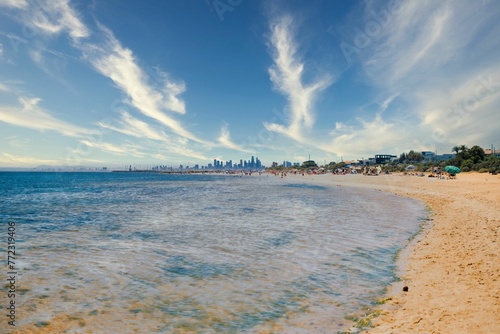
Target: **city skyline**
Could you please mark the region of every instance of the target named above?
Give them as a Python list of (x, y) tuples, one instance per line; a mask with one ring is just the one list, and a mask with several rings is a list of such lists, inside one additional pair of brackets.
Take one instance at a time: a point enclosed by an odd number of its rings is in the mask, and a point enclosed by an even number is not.
[(498, 132), (500, 89), (500, 3), (495, 1), (472, 2), (464, 0), (431, 2), (408, 0), (377, 1), (275, 0), (249, 0), (136, 1), (18, 0), (0, 0), (0, 167), (17, 167), (45, 165), (123, 166), (132, 161), (142, 165), (152, 162), (193, 165), (242, 155), (259, 156), (265, 165), (278, 161), (305, 161), (310, 153), (318, 161), (337, 161), (377, 154), (396, 154), (410, 150), (450, 153), (452, 146), (471, 143), (485, 147), (500, 146)]

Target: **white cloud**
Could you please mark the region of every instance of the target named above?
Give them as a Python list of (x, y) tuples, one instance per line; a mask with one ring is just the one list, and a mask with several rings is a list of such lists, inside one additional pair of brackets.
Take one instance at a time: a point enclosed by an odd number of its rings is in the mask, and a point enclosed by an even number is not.
[(7, 139), (8, 146), (9, 146), (16, 149), (24, 149), (28, 148), (31, 142), (32, 141), (28, 138), (26, 138), (15, 136), (9, 136)]
[(7, 167), (11, 166), (16, 167), (22, 165), (26, 165), (33, 166), (43, 164), (49, 165), (53, 165), (60, 164), (62, 161), (48, 159), (44, 159), (32, 157), (19, 156), (6, 153), (2, 153), (0, 156), (0, 165)]
[[(379, 115), (369, 122), (351, 121), (348, 131), (333, 131), (331, 145), (339, 152), (366, 154), (374, 151), (390, 153), (399, 153), (405, 150), (423, 148), (442, 151), (450, 151), (452, 146), (460, 144), (475, 145), (487, 145), (499, 139), (494, 124), (498, 124), (497, 110), (500, 106), (500, 68), (497, 64), (500, 56), (500, 44), (496, 36), (500, 35), (500, 22), (498, 18), (500, 3), (495, 1), (458, 1), (401, 1), (395, 11), (384, 19), (387, 24), (381, 24), (378, 30), (363, 30), (369, 41), (358, 53), (364, 84), (372, 87), (378, 96), (387, 96), (380, 104)], [(372, 13), (383, 13), (388, 3), (366, 2), (364, 22), (347, 30), (358, 31), (355, 27), (369, 27), (377, 22)], [(373, 119), (368, 111), (361, 119)], [(490, 81), (488, 90), (481, 81)], [(477, 89), (481, 93), (476, 96)], [(351, 44), (355, 44), (354, 37)], [(381, 132), (378, 128), (386, 130)]]
[(39, 64), (39, 65), (43, 63), (43, 57), (40, 50), (31, 50), (29, 53), (31, 58), (35, 63)]
[(369, 50), (371, 54), (364, 64), (366, 72), (376, 83), (389, 85), (395, 82), (410, 82), (421, 77), (425, 72), (441, 66), (449, 60), (460, 46), (446, 42), (446, 31), (451, 24), (452, 8), (441, 2), (437, 2), (432, 6), (424, 2), (418, 3), (406, 0), (401, 6), (386, 28), (386, 34), (376, 42), (373, 48)]
[(303, 84), (304, 65), (297, 53), (297, 46), (292, 34), (293, 20), (292, 16), (282, 16), (271, 24), (271, 35), (270, 42), (272, 46), (274, 64), (269, 70), (270, 77), (275, 89), (286, 97), (289, 103), (288, 110), (289, 123), (287, 126), (274, 123), (264, 123), (264, 126), (270, 131), (281, 133), (295, 140), (300, 141), (304, 140), (303, 130), (312, 128), (314, 121), (313, 105), (318, 94), (331, 84), (332, 80), (329, 76), (318, 78), (309, 84)]
[[(484, 64), (493, 55), (481, 54), (478, 48), (486, 38), (492, 43), (486, 43), (489, 47), (498, 45), (495, 41), (493, 36), (488, 36), (488, 31), (496, 31), (499, 27), (497, 14), (500, 6), (495, 2), (472, 2), (464, 0), (458, 1), (402, 1), (396, 12), (388, 18), (388, 23), (371, 40), (370, 46), (366, 48), (366, 52), (361, 57), (361, 61), (367, 75), (371, 81), (386, 88), (419, 84), (426, 82), (432, 82), (436, 76), (440, 77), (445, 73), (449, 73), (455, 76), (461, 73), (467, 73), (469, 69), (461, 67), (465, 61), (472, 62), (472, 67), (476, 67), (478, 62)], [(365, 20), (373, 23), (374, 19), (368, 15)], [(374, 10), (383, 11), (383, 7)]]
[(331, 131), (332, 141), (325, 143), (319, 143), (319, 148), (332, 153), (346, 157), (353, 157), (373, 153), (394, 153), (393, 150), (398, 147), (404, 148), (406, 144), (414, 145), (416, 141), (411, 141), (407, 143), (401, 143), (401, 138), (406, 136), (402, 127), (397, 122), (384, 120), (380, 114), (377, 114), (372, 120), (368, 120), (360, 118), (352, 125), (337, 122), (334, 130)]
[(47, 35), (56, 35), (67, 31), (73, 41), (90, 36), (90, 31), (81, 21), (78, 14), (69, 4), (69, 0), (42, 0), (29, 2), (24, 0), (0, 0), (0, 6), (22, 10), (21, 20), (23, 24), (30, 26), (39, 31)]
[(0, 82), (0, 91), (5, 92), (10, 92), (10, 91), (9, 87), (4, 84)]
[(397, 94), (393, 94), (395, 95), (392, 95), (387, 98), (381, 103), (380, 104), (381, 111), (385, 111), (396, 97), (399, 95)]
[(67, 160), (69, 159), (62, 160), (39, 158), (31, 156), (21, 156), (8, 153), (0, 153), (0, 166), (5, 167), (17, 167), (22, 166), (26, 167), (30, 166), (33, 167), (41, 165), (62, 166), (74, 166), (81, 163), (87, 163), (92, 164), (98, 163), (100, 164), (105, 162), (101, 160), (91, 159), (81, 159), (77, 161), (73, 161), (74, 163), (69, 163), (72, 162)]
[(440, 94), (436, 92), (425, 91), (426, 96), (421, 98), (421, 103), (416, 110), (421, 119), (421, 126), (431, 130), (434, 142), (438, 145), (454, 146), (461, 143), (469, 145), (479, 144), (486, 145), (491, 143), (498, 138), (498, 111), (500, 107), (500, 66), (486, 69), (482, 74), (472, 76), (468, 79), (447, 86), (447, 94)]
[[(45, 0), (37, 3), (32, 3), (28, 6), (17, 6), (23, 10), (22, 22), (28, 22), (35, 29), (45, 35), (50, 36), (66, 33), (70, 36), (72, 41), (71, 46), (82, 53), (82, 58), (87, 62), (99, 73), (112, 80), (116, 87), (126, 95), (125, 103), (169, 129), (168, 134), (146, 122), (133, 117), (130, 113), (122, 113), (118, 124), (105, 124), (101, 122), (99, 126), (133, 137), (168, 143), (167, 151), (185, 156), (206, 158), (205, 155), (187, 148), (189, 141), (203, 145), (206, 150), (221, 145), (227, 148), (238, 150), (245, 150), (231, 141), (228, 136), (221, 136), (221, 140), (218, 144), (201, 139), (190, 131), (178, 120), (174, 118), (172, 114), (186, 114), (186, 105), (181, 96), (186, 90), (186, 84), (179, 80), (173, 80), (169, 75), (157, 68), (152, 68), (148, 71), (138, 65), (138, 61), (131, 50), (121, 44), (112, 31), (97, 22), (98, 29), (91, 35), (91, 31), (82, 21), (78, 12), (72, 8), (68, 0)], [(43, 52), (52, 52), (43, 46), (43, 40), (39, 40), (34, 50), (31, 46), (30, 55), (35, 63), (48, 74), (56, 77), (60, 77), (61, 68), (51, 63), (47, 64)], [(35, 125), (18, 120), (17, 123), (31, 127)], [(114, 147), (100, 147), (106, 150), (113, 151)]]
[(74, 41), (88, 37), (90, 33), (89, 29), (81, 22), (79, 15), (69, 4), (69, 0), (47, 0), (29, 4), (33, 12), (29, 14), (32, 19), (30, 22), (34, 27), (49, 35), (59, 34), (66, 31)]
[(202, 160), (208, 160), (212, 159), (208, 156), (204, 154), (186, 147), (173, 147), (170, 145), (165, 145), (163, 146), (166, 152), (172, 153), (183, 156), (195, 159)]
[(118, 126), (115, 126), (106, 122), (101, 121), (97, 123), (100, 127), (108, 129), (128, 135), (138, 138), (145, 138), (153, 140), (166, 141), (170, 140), (169, 136), (162, 132), (153, 128), (147, 123), (135, 118), (128, 113), (122, 110), (121, 115), (121, 119)]
[(116, 145), (111, 143), (98, 140), (83, 139), (79, 141), (85, 145), (91, 148), (95, 148), (105, 152), (111, 153), (116, 155), (129, 156), (139, 157), (143, 157), (146, 155), (140, 150), (141, 148), (136, 145)]
[(181, 114), (185, 113), (185, 103), (177, 96), (185, 91), (185, 87), (183, 83), (174, 82), (167, 79), (166, 73), (159, 73), (158, 78), (162, 87), (161, 89), (156, 89), (148, 83), (149, 78), (145, 72), (138, 66), (135, 58), (131, 50), (123, 47), (109, 30), (101, 26), (101, 29), (105, 35), (106, 41), (99, 44), (83, 44), (80, 46), (86, 60), (99, 72), (113, 81), (130, 99), (129, 103), (143, 114), (156, 120), (169, 128), (176, 134), (199, 143), (208, 143), (190, 132), (178, 121), (166, 114), (166, 111), (176, 112)]
[(205, 155), (188, 148), (185, 138), (177, 136), (173, 137), (166, 134), (162, 131), (153, 127), (147, 123), (136, 118), (124, 111), (120, 111), (121, 117), (116, 126), (108, 122), (103, 122), (103, 121), (96, 123), (102, 128), (107, 129), (138, 138), (142, 139), (144, 145), (144, 139), (154, 141), (149, 145), (151, 150), (156, 151), (164, 149), (169, 152), (180, 155), (198, 159), (208, 159)]
[[(178, 121), (167, 115), (165, 111), (170, 111), (185, 114), (185, 102), (178, 97), (186, 90), (184, 83), (170, 80), (166, 74), (158, 71), (157, 77), (159, 86), (157, 89), (147, 82), (152, 79), (137, 65), (136, 60), (131, 50), (123, 47), (110, 30), (100, 25), (99, 26), (105, 37), (104, 41), (98, 44), (86, 43), (81, 38), (90, 36), (90, 31), (79, 18), (77, 12), (71, 8), (67, 0), (48, 0), (38, 4), (32, 4), (32, 8), (24, 8), (27, 21), (40, 31), (50, 35), (68, 32), (74, 42), (74, 46), (82, 52), (85, 59), (100, 73), (109, 78), (130, 98), (129, 103), (143, 113), (170, 128), (174, 133), (200, 143), (207, 143), (190, 132)], [(43, 58), (39, 50), (32, 50), (31, 55), (34, 61), (43, 65)]]
[(41, 99), (35, 98), (19, 97), (19, 106), (9, 107), (0, 106), (0, 121), (14, 125), (20, 126), (37, 130), (44, 131), (48, 130), (58, 132), (66, 136), (73, 137), (81, 137), (85, 135), (95, 133), (93, 131), (73, 125), (55, 118), (48, 112), (39, 107)]
[(230, 149), (239, 151), (243, 152), (252, 153), (252, 151), (250, 151), (239, 145), (233, 142), (230, 137), (230, 132), (226, 124), (221, 129), (220, 135), (217, 141), (225, 147)]
[(28, 6), (28, 4), (27, 0), (0, 0), (0, 6), (19, 9), (24, 8)]

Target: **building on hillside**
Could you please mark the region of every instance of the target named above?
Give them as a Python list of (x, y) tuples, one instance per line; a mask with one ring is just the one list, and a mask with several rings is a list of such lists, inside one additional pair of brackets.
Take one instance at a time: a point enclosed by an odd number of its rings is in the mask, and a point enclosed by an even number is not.
[(377, 154), (379, 155), (375, 155), (375, 164), (381, 164), (381, 165), (389, 163), (398, 158), (397, 156), (393, 155), (381, 154)]
[(360, 160), (359, 161), (359, 165), (364, 166), (372, 166), (376, 164), (375, 159), (376, 158), (370, 158), (364, 159), (364, 158)]
[(440, 155), (436, 155), (436, 161), (446, 161), (452, 159), (456, 157), (456, 154), (442, 154)]
[(436, 154), (434, 152), (430, 151), (422, 151), (421, 154), (424, 157), (423, 162), (435, 162), (436, 160)]
[(484, 149), (485, 155), (488, 156), (495, 155), (493, 156), (500, 157), (500, 150), (495, 150), (495, 148), (491, 149)]
[(360, 165), (360, 161), (356, 160), (346, 160), (344, 161), (346, 165), (344, 166), (348, 168), (353, 167), (358, 167)]

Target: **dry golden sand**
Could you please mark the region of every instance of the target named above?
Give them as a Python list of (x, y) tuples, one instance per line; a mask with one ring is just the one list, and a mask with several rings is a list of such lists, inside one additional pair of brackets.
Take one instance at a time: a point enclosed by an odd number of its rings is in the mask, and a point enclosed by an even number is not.
[(409, 287), (408, 292), (403, 292), (398, 284), (398, 290), (390, 292), (392, 299), (383, 306), (383, 314), (373, 320), (374, 327), (362, 332), (371, 334), (380, 333), (500, 333), (500, 176), (488, 174), (462, 173), (453, 180), (442, 180), (426, 177), (394, 175), (375, 176), (347, 175), (293, 176), (293, 178), (316, 183), (340, 186), (360, 187), (382, 190), (424, 201), (432, 212), (432, 225), (409, 251), (408, 259), (404, 269), (403, 284)]

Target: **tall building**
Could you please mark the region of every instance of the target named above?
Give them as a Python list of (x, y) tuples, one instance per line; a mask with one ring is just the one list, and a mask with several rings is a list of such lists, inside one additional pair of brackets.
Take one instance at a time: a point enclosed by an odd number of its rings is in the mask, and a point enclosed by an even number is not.
[(210, 162), (205, 169), (212, 169), (219, 170), (226, 169), (224, 170), (239, 169), (260, 169), (264, 168), (261, 161), (258, 157), (252, 156), (249, 160), (240, 159), (238, 164), (235, 162), (234, 164), (232, 160), (225, 161), (221, 161), (217, 159), (213, 159), (213, 166)]

